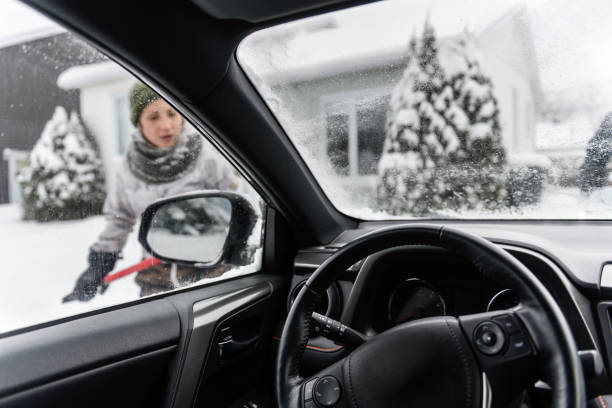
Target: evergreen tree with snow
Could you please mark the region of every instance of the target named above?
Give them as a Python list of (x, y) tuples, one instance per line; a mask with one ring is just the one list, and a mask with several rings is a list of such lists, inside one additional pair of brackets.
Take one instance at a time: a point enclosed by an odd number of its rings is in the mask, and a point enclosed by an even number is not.
[(100, 214), (105, 197), (105, 184), (103, 168), (97, 144), (93, 138), (88, 135), (77, 114), (73, 111), (69, 116), (63, 107), (57, 106), (51, 119), (47, 122), (41, 135), (31, 152), (29, 166), (23, 169), (19, 176), (23, 197), (24, 218), (40, 221), (64, 220), (84, 218), (91, 215)]
[(586, 194), (590, 194), (593, 190), (602, 188), (608, 184), (609, 172), (607, 166), (612, 156), (612, 112), (606, 115), (595, 135), (591, 138), (587, 144), (585, 159), (583, 164), (580, 169), (579, 183), (581, 191)]
[(386, 138), (379, 166), (380, 178), (377, 193), (380, 208), (392, 214), (422, 216), (443, 215), (442, 211), (485, 210), (494, 210), (505, 204), (506, 194), (504, 183), (505, 156), (500, 137), (499, 113), (491, 82), (481, 71), (474, 49), (466, 38), (446, 44), (441, 51), (438, 47), (433, 27), (427, 21), (420, 41), (413, 37), (410, 42), (407, 65), (403, 75), (392, 95), (386, 125)]

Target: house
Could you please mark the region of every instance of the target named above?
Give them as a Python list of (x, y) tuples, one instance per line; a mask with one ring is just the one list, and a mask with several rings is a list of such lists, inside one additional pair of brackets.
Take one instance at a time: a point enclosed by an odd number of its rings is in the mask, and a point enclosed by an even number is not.
[(0, 150), (2, 157), (0, 164), (0, 204), (20, 201), (20, 191), (16, 176), (16, 172), (27, 163), (28, 153), (38, 139), (46, 122), (50, 119), (56, 106), (60, 105), (71, 111), (80, 112), (79, 90), (63, 90), (56, 85), (58, 76), (69, 67), (78, 64), (85, 64), (103, 60), (103, 56), (77, 38), (55, 25), (43, 25), (39, 28), (8, 37), (0, 38), (0, 113)]
[(128, 145), (133, 127), (130, 121), (129, 114), (128, 91), (136, 80), (130, 73), (114, 62), (110, 61), (103, 61), (97, 63), (71, 67), (62, 73), (57, 80), (57, 86), (67, 92), (78, 91), (81, 117), (90, 132), (95, 136), (99, 146), (105, 170), (107, 183), (112, 183), (114, 179), (114, 172), (118, 167), (122, 156)]
[[(290, 31), (281, 27), (275, 32), (256, 33), (249, 40), (249, 49), (257, 50), (258, 55), (241, 55), (256, 72), (250, 73), (268, 102), (275, 105), (280, 117), (281, 125), (295, 129), (295, 137), (308, 141), (308, 152), (301, 151), (308, 163), (309, 157), (328, 157), (329, 168), (312, 170), (335, 174), (336, 182), (330, 182), (329, 186), (349, 185), (360, 188), (364, 194), (370, 194), (377, 181), (376, 171), (382, 148), (387, 107), (391, 92), (403, 73), (409, 37), (398, 37), (391, 27), (379, 27), (384, 34), (386, 29), (389, 35), (373, 37), (359, 26), (343, 27), (331, 18), (307, 21), (296, 30)], [(535, 152), (535, 127), (541, 95), (535, 49), (529, 26), (527, 10), (524, 6), (515, 6), (496, 16), (485, 15), (482, 24), (469, 28), (470, 34), (480, 55), (482, 71), (491, 78), (500, 111), (500, 123), (502, 130), (502, 142), (510, 158)], [(438, 39), (441, 63), (444, 68), (445, 45), (461, 36), (465, 29), (460, 19), (456, 21), (446, 20), (437, 27), (435, 18), (432, 22)], [(409, 14), (403, 24), (420, 32), (425, 21), (411, 21)]]

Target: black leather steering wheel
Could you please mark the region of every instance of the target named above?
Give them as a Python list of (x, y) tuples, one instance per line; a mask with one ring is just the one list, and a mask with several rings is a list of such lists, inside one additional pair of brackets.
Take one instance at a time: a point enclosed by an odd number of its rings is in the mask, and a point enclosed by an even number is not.
[[(546, 289), (528, 269), (505, 251), (485, 239), (440, 225), (409, 224), (380, 229), (365, 235), (345, 246), (326, 260), (308, 280), (294, 302), (284, 326), (277, 356), (275, 372), (275, 397), (278, 408), (321, 407), (483, 407), (492, 406), (505, 406), (523, 389), (533, 385), (538, 378), (551, 386), (551, 406), (555, 408), (582, 408), (586, 406), (586, 396), (582, 370), (572, 333), (559, 307)], [(311, 318), (315, 305), (338, 275), (364, 257), (385, 249), (405, 245), (430, 245), (456, 252), (472, 262), (483, 276), (515, 290), (521, 305), (507, 310), (454, 317), (449, 316), (428, 318), (402, 324), (372, 338), (342, 359), (309, 378), (301, 378), (298, 368), (309, 338)]]

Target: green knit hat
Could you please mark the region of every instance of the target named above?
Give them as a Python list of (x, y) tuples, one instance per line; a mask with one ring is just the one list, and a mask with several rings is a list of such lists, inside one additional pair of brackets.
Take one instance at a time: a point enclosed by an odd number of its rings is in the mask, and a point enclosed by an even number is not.
[(147, 105), (161, 97), (143, 83), (137, 82), (131, 89), (129, 93), (130, 113), (130, 119), (133, 125), (137, 126), (141, 114), (143, 110)]

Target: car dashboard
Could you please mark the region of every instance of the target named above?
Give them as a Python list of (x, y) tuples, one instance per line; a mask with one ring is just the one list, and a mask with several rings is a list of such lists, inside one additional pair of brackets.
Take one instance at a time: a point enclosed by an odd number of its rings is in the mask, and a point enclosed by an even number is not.
[[(326, 299), (317, 306), (317, 311), (339, 321), (368, 336), (373, 336), (399, 324), (424, 318), (444, 315), (457, 316), (511, 308), (518, 305), (519, 300), (512, 290), (484, 277), (471, 262), (460, 255), (441, 248), (424, 246), (401, 246), (388, 249), (366, 257), (343, 272), (328, 290)], [(546, 287), (559, 305), (571, 328), (579, 351), (586, 354), (599, 356), (609, 370), (612, 342), (610, 316), (612, 308), (598, 282), (585, 283), (582, 275), (574, 274), (567, 265), (576, 265), (580, 248), (575, 248), (573, 260), (570, 251), (553, 253), (554, 247), (544, 248), (533, 243), (542, 244), (542, 234), (535, 234), (532, 241), (524, 232), (516, 235), (522, 240), (510, 240), (506, 230), (496, 237), (489, 232), (487, 238), (498, 244), (525, 265)], [(302, 248), (295, 258), (290, 294), (287, 303), (288, 309), (302, 286), (323, 261), (352, 239), (366, 233), (371, 229), (360, 229), (341, 236), (327, 246)], [(313, 373), (342, 356), (349, 350), (313, 332), (300, 368), (305, 376)], [(610, 383), (605, 369), (598, 371), (584, 359), (583, 366), (589, 396), (610, 393)], [(579, 265), (591, 265), (585, 261)]]

